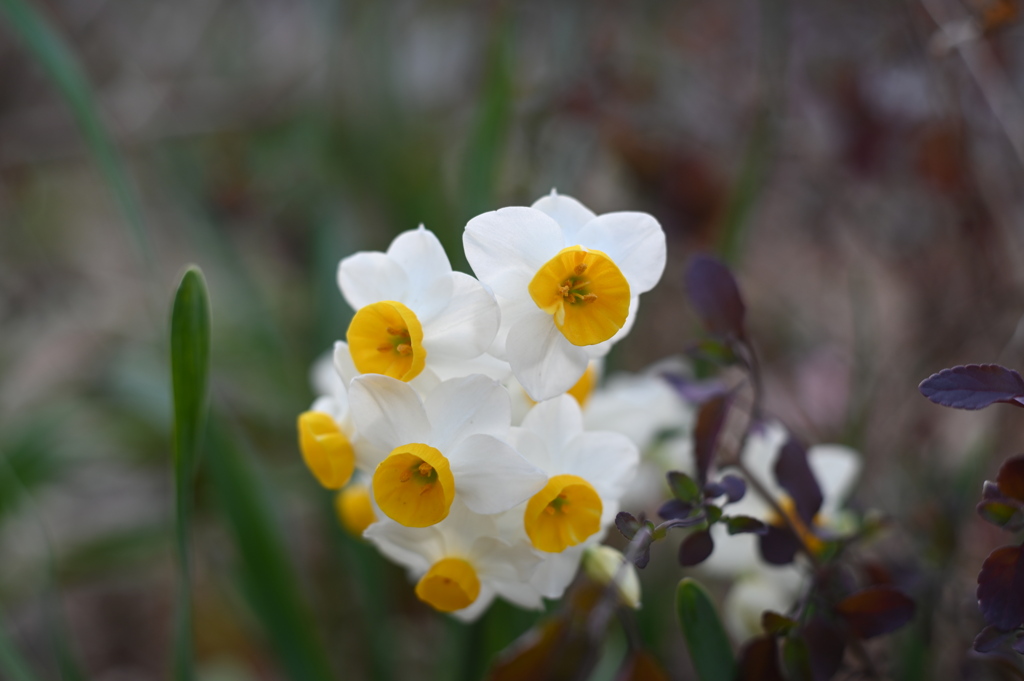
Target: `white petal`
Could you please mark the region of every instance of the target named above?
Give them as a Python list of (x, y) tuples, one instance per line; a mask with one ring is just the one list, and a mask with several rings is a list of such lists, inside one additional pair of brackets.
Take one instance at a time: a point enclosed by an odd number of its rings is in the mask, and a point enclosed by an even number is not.
[(570, 547), (560, 553), (546, 554), (543, 561), (538, 567), (530, 581), (531, 585), (544, 597), (554, 599), (560, 598), (575, 576), (579, 567), (582, 554), (588, 544), (579, 545)]
[(539, 310), (535, 313), (523, 318), (510, 330), (507, 341), (506, 354), (514, 375), (534, 401), (546, 400), (566, 392), (581, 378), (586, 370), (589, 358), (585, 350), (570, 343), (555, 326), (552, 317)]
[(592, 220), (580, 229), (578, 235), (582, 246), (602, 251), (612, 258), (629, 282), (631, 290), (634, 295), (651, 290), (662, 276), (666, 261), (666, 239), (660, 225), (651, 215), (639, 212), (615, 212), (601, 215)]
[(335, 343), (333, 357), (334, 367), (342, 379), (343, 385), (349, 386), (353, 378), (360, 375), (354, 364), (349, 347), (345, 341), (338, 341)]
[[(583, 418), (578, 402), (570, 396), (562, 395), (556, 398), (539, 403), (533, 407), (523, 420), (523, 428), (539, 436), (553, 457), (559, 457), (559, 465), (561, 465), (561, 453), (569, 443), (583, 432)], [(557, 472), (548, 472), (552, 475), (562, 473), (561, 469)]]
[(605, 431), (593, 431), (580, 434), (569, 443), (564, 453), (565, 472), (582, 477), (593, 485), (603, 500), (618, 499), (635, 475), (639, 459), (639, 453), (635, 444), (622, 434)]
[(542, 470), (550, 476), (555, 475), (555, 463), (547, 446), (541, 436), (534, 432), (520, 427), (513, 427), (510, 432), (509, 441), (513, 448), (521, 454), (528, 462)]
[(426, 398), (425, 407), (432, 431), (429, 444), (445, 452), (470, 435), (485, 434), (500, 438), (507, 436), (511, 423), (511, 407), (507, 391), (494, 380), (477, 375), (446, 381), (437, 386)]
[(403, 269), (408, 278), (407, 297), (402, 301), (416, 313), (421, 323), (437, 314), (445, 305), (452, 295), (453, 283), (451, 278), (452, 268), (442, 245), (435, 235), (421, 226), (419, 229), (404, 232), (396, 237), (387, 250), (387, 255)]
[[(511, 378), (511, 367), (507, 362), (488, 354), (483, 354), (469, 359), (450, 357), (436, 353), (429, 359), (429, 370), (433, 371), (441, 380), (447, 380), (464, 377), (473, 374), (479, 374), (497, 381), (504, 381)], [(423, 390), (419, 391), (423, 394), (427, 392)]]
[(500, 311), (500, 325), (493, 343), (488, 352), (501, 359), (508, 359), (506, 350), (509, 331), (525, 317), (537, 314), (539, 309), (531, 297), (527, 296), (522, 298), (511, 299), (503, 297), (497, 297)]
[(406, 384), (393, 378), (377, 374), (367, 374), (354, 379), (350, 387), (350, 404), (353, 420), (358, 430), (372, 445), (388, 452), (399, 446), (411, 443), (426, 443), (430, 437), (430, 425), (424, 408), (415, 391)]
[(594, 213), (573, 197), (558, 194), (553, 190), (551, 194), (537, 200), (532, 207), (545, 213), (553, 218), (562, 228), (566, 244), (573, 245), (580, 243), (578, 239), (578, 231), (588, 222), (596, 217)]
[(508, 207), (496, 211), (482, 214), (470, 220), (463, 235), (465, 254), (478, 279), (491, 287), (497, 295), (513, 298), (529, 297), (527, 287), (537, 271), (566, 245), (561, 229), (556, 221), (539, 210), (523, 207)]
[(495, 580), (492, 585), (497, 593), (506, 600), (521, 608), (529, 610), (539, 610), (543, 609), (544, 605), (541, 595), (527, 582), (519, 582), (500, 580)]
[(507, 444), (489, 435), (472, 435), (458, 444), (449, 457), (452, 473), (456, 483), (457, 493), (469, 509), (479, 514), (492, 514), (506, 511), (526, 500), (543, 488), (548, 478), (544, 472), (532, 465)]
[(809, 463), (821, 490), (824, 499), (821, 514), (827, 518), (837, 512), (852, 490), (861, 469), (861, 457), (854, 449), (840, 445), (817, 445), (809, 449), (808, 456)]
[(485, 352), (492, 343), (499, 328), (500, 316), (498, 305), (492, 294), (477, 280), (465, 274), (456, 272), (449, 275), (449, 280), (452, 285), (450, 300), (446, 306), (438, 310), (430, 320), (423, 323), (424, 338), (423, 343), (429, 362), (432, 354), (440, 353), (449, 356), (463, 358), (473, 358)]
[(527, 542), (517, 542), (511, 545), (493, 537), (482, 537), (473, 543), (471, 550), (473, 562), (478, 568), (481, 578), (489, 581), (504, 580), (523, 582), (528, 581), (540, 562), (540, 557), (535, 553)]
[[(774, 466), (781, 448), (786, 442), (789, 436), (788, 431), (778, 421), (771, 421), (754, 428), (748, 437), (741, 456), (745, 465), (754, 477), (761, 482), (769, 493), (776, 498), (780, 498), (786, 493), (775, 480)], [(759, 495), (748, 489), (748, 493), (737, 503), (729, 506), (730, 515), (747, 515), (764, 520), (773, 512), (771, 508)]]
[(419, 575), (425, 574), (435, 562), (445, 557), (444, 543), (442, 535), (436, 528), (408, 528), (390, 520), (381, 520), (370, 525), (364, 533), (364, 537), (373, 543), (389, 559)]
[(384, 253), (376, 252), (359, 252), (342, 260), (339, 265), (338, 274), (338, 282), (342, 293), (349, 305), (355, 310), (376, 302), (390, 300), (403, 302), (409, 291), (409, 279), (400, 265)]

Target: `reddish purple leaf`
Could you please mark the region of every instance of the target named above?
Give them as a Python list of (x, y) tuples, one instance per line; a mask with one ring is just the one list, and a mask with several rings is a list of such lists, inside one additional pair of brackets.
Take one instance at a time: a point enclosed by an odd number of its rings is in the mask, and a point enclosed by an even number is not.
[(801, 630), (808, 645), (812, 675), (815, 681), (825, 681), (833, 678), (840, 668), (844, 656), (846, 643), (841, 633), (831, 623), (820, 617), (815, 617)]
[(1021, 503), (1006, 498), (1007, 503), (1003, 501), (989, 500), (980, 502), (976, 507), (978, 514), (986, 521), (1010, 532), (1014, 532), (1024, 529), (1024, 511), (1021, 507)]
[(779, 666), (779, 656), (777, 643), (774, 637), (767, 635), (752, 639), (741, 649), (738, 665), (738, 673), (736, 679), (740, 681), (785, 681)]
[(777, 565), (786, 565), (792, 563), (795, 556), (800, 547), (800, 543), (796, 536), (787, 528), (780, 527), (773, 525), (767, 525), (764, 533), (758, 536), (760, 553), (763, 559), (770, 564)]
[(1018, 372), (992, 364), (958, 366), (942, 370), (921, 382), (919, 389), (924, 396), (935, 403), (948, 407), (972, 410), (983, 408), (997, 402), (1011, 403), (1017, 406), (1024, 406), (1019, 400), (1024, 397), (1024, 380)]
[(820, 509), (823, 499), (821, 491), (808, 462), (806, 449), (791, 437), (781, 449), (774, 467), (774, 472), (777, 482), (793, 499), (798, 516), (809, 528), (813, 523), (813, 518)]
[(721, 431), (726, 419), (732, 401), (731, 396), (719, 396), (705, 403), (700, 409), (694, 431), (694, 449), (697, 468), (697, 477), (701, 488), (707, 481), (707, 474), (716, 452)]
[(995, 550), (986, 559), (978, 576), (977, 598), (985, 620), (990, 624), (1004, 630), (1014, 629), (1024, 623), (1024, 563), (1021, 546), (1007, 546)]
[(889, 633), (902, 627), (912, 619), (915, 611), (915, 605), (912, 599), (896, 589), (886, 586), (876, 586), (865, 589), (846, 598), (836, 605), (835, 611), (846, 620), (855, 635), (859, 638), (865, 639)]
[(998, 472), (996, 482), (1000, 492), (1007, 497), (1020, 501), (1024, 501), (1024, 455), (1017, 455), (1004, 461)]
[(698, 255), (691, 259), (685, 275), (685, 283), (692, 306), (707, 329), (713, 334), (726, 337), (744, 338), (745, 307), (736, 281), (729, 269), (715, 258), (705, 255)]
[(688, 567), (698, 565), (709, 557), (713, 551), (714, 547), (714, 543), (709, 532), (704, 530), (694, 532), (685, 538), (681, 543), (679, 548), (678, 557), (679, 563), (684, 567)]

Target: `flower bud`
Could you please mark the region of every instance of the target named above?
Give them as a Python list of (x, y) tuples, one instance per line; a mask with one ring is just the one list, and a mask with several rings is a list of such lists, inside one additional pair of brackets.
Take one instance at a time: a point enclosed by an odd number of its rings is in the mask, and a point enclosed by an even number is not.
[(627, 562), (624, 555), (614, 548), (602, 545), (589, 547), (583, 556), (583, 566), (589, 578), (602, 585), (608, 585), (614, 581), (622, 603), (634, 609), (639, 609), (641, 604), (640, 600), (641, 592), (638, 574), (633, 564)]

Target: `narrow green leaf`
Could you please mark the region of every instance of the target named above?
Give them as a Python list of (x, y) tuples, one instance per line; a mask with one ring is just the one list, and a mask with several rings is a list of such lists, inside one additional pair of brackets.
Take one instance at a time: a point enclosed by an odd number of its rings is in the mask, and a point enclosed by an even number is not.
[(152, 270), (153, 258), (136, 191), (129, 178), (123, 160), (101, 120), (88, 82), (76, 58), (45, 16), (24, 0), (0, 0), (0, 13), (7, 18), (14, 32), (38, 61), (60, 92), (78, 123), (81, 133), (123, 213), (138, 249), (147, 268)]
[(203, 275), (197, 267), (190, 267), (182, 277), (173, 302), (170, 327), (171, 370), (174, 410), (174, 471), (176, 494), (176, 536), (180, 583), (175, 646), (175, 679), (189, 681), (194, 678), (192, 644), (190, 557), (189, 540), (194, 481), (197, 466), (199, 438), (205, 421), (210, 345), (210, 319), (208, 295)]
[(0, 678), (7, 679), (11, 681), (38, 681), (38, 677), (32, 671), (8, 636), (3, 626), (0, 626)]
[(732, 681), (736, 673), (736, 663), (730, 643), (709, 595), (701, 584), (691, 578), (684, 578), (678, 585), (676, 595), (676, 607), (686, 643), (695, 669), (701, 681)]
[(208, 446), (210, 454), (205, 465), (211, 474), (214, 495), (226, 518), (240, 561), (241, 589), (261, 623), (290, 681), (333, 681), (329, 658), (317, 634), (311, 614), (298, 588), (299, 578), (287, 555), (283, 534), (271, 509), (269, 498), (254, 466), (252, 453), (216, 419), (210, 419)]

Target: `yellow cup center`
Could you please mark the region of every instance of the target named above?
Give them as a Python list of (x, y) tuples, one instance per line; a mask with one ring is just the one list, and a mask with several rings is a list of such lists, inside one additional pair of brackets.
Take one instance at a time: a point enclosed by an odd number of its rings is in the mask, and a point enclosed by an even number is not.
[(446, 558), (436, 562), (417, 584), (415, 591), (419, 598), (441, 612), (453, 612), (469, 606), (476, 600), (480, 592), (480, 581), (474, 569), (467, 561), (457, 558)]
[(572, 475), (558, 475), (549, 479), (545, 487), (528, 501), (524, 517), (525, 530), (535, 548), (543, 552), (557, 553), (582, 542), (599, 531), (603, 506), (600, 498), (593, 486), (582, 478)]
[(581, 346), (596, 344), (610, 339), (623, 325), (628, 315), (630, 299), (630, 290), (628, 282), (614, 262), (601, 251), (584, 249), (578, 245), (562, 249), (558, 254), (539, 269), (529, 284), (529, 293), (539, 308), (552, 315), (556, 326), (571, 344)]
[(372, 479), (374, 497), (381, 511), (396, 522), (408, 527), (425, 527), (433, 525), (447, 517), (455, 494), (455, 484), (447, 458), (436, 449), (421, 443), (412, 443), (395, 448), (377, 467)]
[(333, 418), (325, 412), (306, 411), (298, 417), (299, 444), (306, 466), (326, 489), (340, 489), (349, 481), (354, 470), (355, 458), (352, 446), (345, 434), (341, 432)]
[(369, 489), (363, 484), (352, 484), (347, 486), (338, 493), (335, 499), (335, 508), (339, 519), (343, 527), (352, 535), (360, 537), (366, 529), (377, 520), (369, 495)]
[(365, 306), (356, 312), (349, 326), (346, 336), (354, 364), (360, 373), (373, 373), (386, 375), (407, 382), (420, 374), (424, 368), (427, 353), (423, 347), (423, 330), (418, 318), (407, 306), (395, 301), (382, 301)]

